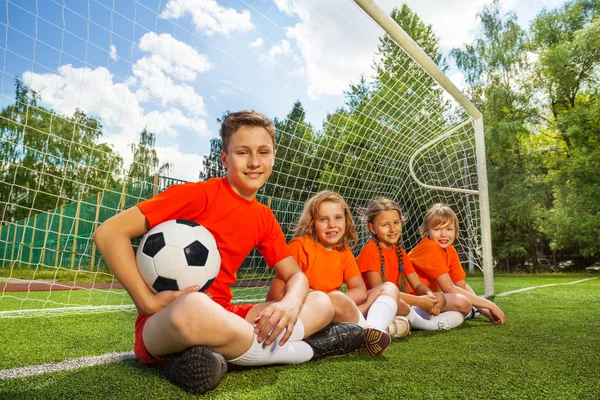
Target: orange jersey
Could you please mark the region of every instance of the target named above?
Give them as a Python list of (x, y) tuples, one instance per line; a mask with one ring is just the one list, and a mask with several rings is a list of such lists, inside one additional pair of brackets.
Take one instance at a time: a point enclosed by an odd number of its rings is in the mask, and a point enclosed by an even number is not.
[(440, 288), (436, 280), (441, 275), (448, 273), (453, 282), (457, 282), (466, 278), (466, 274), (461, 266), (459, 258), (455, 248), (452, 245), (443, 250), (436, 242), (428, 238), (423, 238), (408, 254), (413, 265), (422, 283), (429, 287), (434, 292), (439, 291)]
[(283, 233), (271, 210), (256, 200), (246, 200), (233, 191), (226, 177), (211, 179), (205, 182), (189, 183), (174, 185), (151, 199), (137, 204), (148, 220), (151, 228), (165, 221), (175, 219), (185, 219), (192, 220), (206, 227), (214, 235), (221, 257), (221, 266), (218, 276), (206, 292), (211, 295), (213, 300), (225, 307), (231, 303), (232, 293), (230, 286), (236, 281), (236, 272), (254, 247), (261, 253), (270, 267), (290, 255)]
[(343, 283), (356, 276), (360, 276), (360, 272), (354, 256), (348, 247), (343, 250), (328, 250), (309, 236), (303, 236), (292, 240), (287, 246), (308, 279), (310, 288), (327, 293), (334, 291), (339, 290)]
[[(381, 257), (379, 249), (375, 242), (372, 238), (362, 249), (357, 259), (358, 266), (368, 289), (372, 289), (367, 284), (365, 277), (366, 272), (371, 271), (381, 273), (382, 269), (381, 264)], [(384, 272), (386, 281), (398, 284), (399, 273), (400, 269), (395, 245), (390, 249), (381, 248), (384, 256)], [(401, 250), (403, 257), (403, 267), (402, 271), (405, 276), (415, 271), (409, 257), (403, 248)], [(409, 293), (414, 292), (407, 281)]]

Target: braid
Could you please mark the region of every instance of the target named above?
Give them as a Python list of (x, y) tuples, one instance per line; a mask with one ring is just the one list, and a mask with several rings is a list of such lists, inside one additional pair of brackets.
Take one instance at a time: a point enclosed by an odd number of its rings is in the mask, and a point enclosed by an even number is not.
[(397, 284), (400, 291), (404, 293), (408, 293), (408, 287), (406, 278), (403, 271), (404, 270), (403, 261), (403, 254), (402, 250), (403, 248), (402, 239), (401, 235), (400, 238), (396, 245), (396, 252), (398, 260), (399, 272), (398, 280)]
[(380, 256), (380, 260), (381, 272), (382, 282), (386, 282), (387, 281), (385, 271), (385, 261), (384, 254), (383, 252), (379, 241), (375, 235), (373, 235), (373, 239), (379, 251)]

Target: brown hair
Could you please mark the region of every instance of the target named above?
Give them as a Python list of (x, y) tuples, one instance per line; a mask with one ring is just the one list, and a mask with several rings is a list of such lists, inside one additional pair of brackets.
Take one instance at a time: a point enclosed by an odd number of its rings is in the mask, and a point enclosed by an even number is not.
[(428, 211), (425, 216), (422, 224), (419, 228), (419, 232), (423, 238), (428, 237), (428, 231), (431, 229), (443, 224), (453, 223), (457, 238), (459, 231), (459, 221), (454, 211), (449, 207), (441, 203), (435, 203)]
[[(367, 223), (369, 224), (373, 224), (376, 217), (379, 214), (386, 211), (397, 211), (401, 222), (403, 222), (407, 219), (403, 216), (400, 206), (392, 200), (385, 198), (380, 198), (372, 201), (365, 211)], [(399, 239), (395, 247), (398, 261), (399, 275), (396, 283), (401, 292), (408, 293), (408, 287), (406, 278), (403, 272), (404, 268), (403, 263), (403, 255), (402, 251), (403, 247), (402, 238), (402, 232), (401, 230)], [(384, 282), (386, 281), (385, 270), (385, 259), (381, 244), (378, 239), (376, 234), (369, 229), (372, 235), (373, 240), (377, 246), (380, 254), (381, 277)]]
[(220, 132), (222, 143), (222, 149), (226, 154), (228, 151), (228, 146), (231, 138), (242, 126), (253, 127), (263, 127), (271, 137), (273, 141), (273, 145), (275, 150), (275, 129), (273, 123), (265, 115), (252, 110), (243, 110), (237, 112), (231, 113), (224, 118), (222, 122)]
[(315, 231), (314, 224), (321, 205), (326, 202), (341, 204), (344, 212), (346, 228), (343, 237), (332, 247), (337, 250), (342, 250), (351, 244), (354, 249), (358, 240), (355, 224), (347, 204), (343, 198), (338, 194), (332, 191), (325, 190), (317, 193), (307, 201), (303, 210), (294, 229), (294, 237), (309, 236), (314, 240), (318, 242), (318, 238)]

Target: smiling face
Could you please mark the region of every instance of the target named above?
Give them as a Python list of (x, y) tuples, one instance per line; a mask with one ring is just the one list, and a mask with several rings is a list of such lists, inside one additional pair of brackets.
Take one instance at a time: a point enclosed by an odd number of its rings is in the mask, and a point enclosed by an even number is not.
[(320, 205), (317, 215), (315, 216), (314, 227), (316, 235), (320, 243), (328, 250), (332, 250), (336, 243), (341, 240), (345, 233), (346, 225), (344, 209), (341, 203), (326, 201)]
[(224, 167), (228, 169), (227, 174), (228, 181), (234, 191), (242, 197), (248, 200), (253, 200), (256, 196), (257, 191), (263, 186), (271, 174), (275, 159), (275, 155), (273, 139), (265, 129), (261, 127), (247, 126), (241, 126), (230, 138), (227, 151), (221, 151), (221, 159)]
[(446, 249), (448, 247), (452, 245), (456, 237), (456, 229), (454, 223), (450, 221), (446, 222), (433, 227), (428, 230), (428, 238), (434, 241), (439, 244), (442, 249)]
[(383, 211), (376, 215), (372, 223), (368, 224), (369, 229), (377, 238), (382, 246), (387, 249), (391, 249), (397, 243), (400, 238), (402, 230), (401, 217), (397, 210), (390, 210), (388, 211)]

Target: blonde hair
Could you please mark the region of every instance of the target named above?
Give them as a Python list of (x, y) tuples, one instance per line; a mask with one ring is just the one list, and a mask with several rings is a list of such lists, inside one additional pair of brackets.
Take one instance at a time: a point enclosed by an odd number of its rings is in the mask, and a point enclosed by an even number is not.
[(347, 204), (343, 198), (338, 194), (332, 191), (326, 190), (317, 193), (307, 201), (303, 210), (293, 231), (294, 237), (309, 236), (315, 241), (319, 241), (314, 228), (315, 221), (321, 205), (326, 202), (330, 202), (342, 205), (345, 219), (345, 231), (342, 238), (332, 247), (337, 250), (342, 250), (351, 245), (354, 249), (358, 240), (355, 224)]
[[(372, 201), (365, 211), (366, 220), (368, 224), (373, 224), (376, 216), (385, 211), (397, 211), (401, 222), (406, 220), (399, 205), (395, 202), (386, 198), (380, 198)], [(403, 272), (403, 255), (402, 251), (403, 247), (402, 238), (402, 230), (399, 239), (396, 245), (396, 254), (398, 261), (399, 275), (396, 283), (401, 292), (408, 293), (408, 288), (406, 278)], [(369, 230), (371, 232), (373, 240), (377, 246), (380, 254), (380, 258), (381, 276), (384, 283), (386, 281), (385, 270), (385, 259), (381, 244), (376, 234)]]
[(454, 224), (456, 235), (458, 238), (459, 228), (459, 222), (456, 214), (451, 208), (441, 203), (435, 203), (428, 211), (425, 215), (423, 223), (419, 228), (419, 232), (423, 238), (428, 237), (428, 231), (440, 225), (444, 225), (450, 223)]

